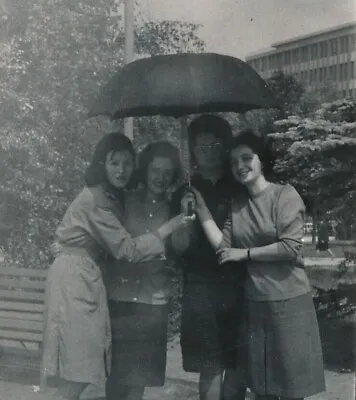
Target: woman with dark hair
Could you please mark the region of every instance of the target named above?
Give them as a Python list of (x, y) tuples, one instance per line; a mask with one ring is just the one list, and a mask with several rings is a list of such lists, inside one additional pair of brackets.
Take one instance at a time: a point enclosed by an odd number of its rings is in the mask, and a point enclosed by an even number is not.
[[(305, 207), (301, 197), (292, 186), (272, 183), (265, 178), (272, 170), (274, 160), (270, 152), (261, 138), (249, 131), (241, 134), (232, 141), (230, 156), (230, 162), (233, 175), (238, 182), (245, 186), (246, 191), (242, 196), (233, 199), (229, 215), (222, 231), (215, 223), (200, 193), (194, 189), (196, 201), (196, 212), (209, 241), (218, 254), (220, 264), (246, 262), (248, 272), (245, 286), (246, 308), (246, 322), (247, 384), (256, 395), (257, 400), (302, 399), (325, 390), (325, 385), (321, 347), (317, 320), (310, 286), (305, 270), (301, 253)], [(234, 268), (239, 269), (241, 264), (236, 264)]]
[[(169, 280), (166, 258), (149, 261), (132, 263), (128, 261), (114, 264), (112, 268), (108, 269), (108, 276), (105, 280), (108, 293), (110, 314), (111, 318), (113, 351), (112, 358), (112, 369), (106, 383), (106, 400), (141, 400), (146, 386), (163, 386), (165, 378), (168, 318)], [(182, 171), (179, 150), (169, 142), (163, 141), (150, 144), (140, 153), (137, 174), (137, 180), (141, 186), (138, 190), (127, 193), (125, 197), (125, 212), (122, 222), (133, 238), (155, 230), (169, 219), (169, 201), (166, 193), (177, 181), (181, 176)]]
[(56, 232), (60, 252), (49, 270), (46, 291), (44, 340), (41, 370), (45, 378), (56, 378), (54, 383), (59, 386), (54, 398), (78, 400), (84, 389), (90, 384), (98, 384), (104, 381), (110, 369), (111, 347), (111, 333), (106, 293), (99, 265), (102, 261), (104, 255), (108, 254), (116, 260), (134, 262), (148, 261), (165, 256), (164, 240), (177, 228), (184, 224), (184, 219), (180, 216), (150, 230), (133, 239), (121, 222), (124, 215), (124, 189), (130, 184), (135, 166), (135, 153), (130, 140), (122, 134), (112, 133), (102, 138), (95, 149), (92, 162), (85, 175), (86, 186), (68, 208)]
[[(226, 265), (223, 269), (219, 268), (216, 255), (197, 220), (191, 226), (177, 230), (171, 238), (173, 248), (181, 257), (181, 262), (184, 269), (181, 333), (181, 343), (184, 371), (199, 373), (199, 392), (201, 400), (215, 399), (240, 400), (245, 399), (245, 384), (237, 372), (236, 366), (237, 350), (237, 341), (240, 315), (242, 310), (243, 288), (245, 274), (243, 265), (238, 269)], [(232, 137), (232, 131), (228, 122), (217, 115), (202, 115), (193, 120), (188, 127), (189, 148), (193, 170), (192, 185), (201, 192), (216, 223), (221, 229), (228, 214), (230, 200), (237, 187), (232, 179), (228, 163), (228, 150)], [(181, 200), (187, 188), (183, 187), (174, 194), (172, 202), (172, 214), (178, 214), (181, 209)]]

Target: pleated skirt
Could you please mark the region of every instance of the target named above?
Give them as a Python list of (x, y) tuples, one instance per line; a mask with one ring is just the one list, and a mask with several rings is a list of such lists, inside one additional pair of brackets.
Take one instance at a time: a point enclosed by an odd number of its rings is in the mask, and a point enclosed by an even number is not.
[(322, 353), (318, 323), (312, 297), (310, 293), (287, 300), (267, 302), (261, 302), (246, 300), (246, 347), (247, 383), (253, 392), (262, 395), (271, 395), (295, 398), (307, 397), (325, 391), (325, 382)]

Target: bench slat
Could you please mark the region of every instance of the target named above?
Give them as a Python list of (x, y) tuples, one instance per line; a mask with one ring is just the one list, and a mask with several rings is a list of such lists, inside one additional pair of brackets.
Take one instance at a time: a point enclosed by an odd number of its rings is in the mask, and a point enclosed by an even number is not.
[(38, 312), (38, 313), (27, 312), (19, 311), (14, 311), (0, 310), (0, 318), (19, 319), (23, 321), (43, 321), (43, 313)]
[(42, 304), (27, 303), (0, 301), (0, 310), (13, 311), (18, 311), (37, 312), (35, 313), (41, 312), (41, 314), (44, 310), (44, 305)]
[(0, 326), (1, 328), (12, 329), (17, 329), (19, 330), (28, 332), (33, 331), (42, 333), (43, 329), (43, 322), (33, 321), (24, 321), (16, 319), (0, 318)]
[(26, 341), (33, 342), (41, 343), (43, 339), (43, 337), (42, 333), (30, 332), (24, 332), (13, 330), (8, 330), (0, 329), (0, 338), (3, 339), (22, 341)]
[(29, 268), (23, 268), (11, 267), (9, 268), (0, 268), (0, 276), (24, 276), (41, 278), (46, 279), (48, 272), (48, 270), (37, 269)]
[(36, 293), (17, 290), (18, 291), (0, 289), (0, 298), (5, 299), (13, 299), (19, 301), (23, 300), (26, 301), (34, 301), (32, 300), (44, 302), (44, 293)]
[(41, 343), (43, 340), (43, 319), (45, 291), (46, 281), (48, 270), (32, 269), (13, 267), (8, 268), (0, 268), (0, 339), (27, 342)]
[(7, 278), (1, 279), (1, 272), (0, 275), (0, 287), (9, 288), (21, 288), (36, 289), (45, 290), (46, 282), (44, 281), (36, 280), (38, 281), (26, 279), (26, 277), (21, 279), (22, 278)]
[(39, 313), (25, 312), (10, 311), (4, 310), (0, 310), (0, 318), (19, 319), (25, 321), (43, 321), (43, 313), (37, 312)]

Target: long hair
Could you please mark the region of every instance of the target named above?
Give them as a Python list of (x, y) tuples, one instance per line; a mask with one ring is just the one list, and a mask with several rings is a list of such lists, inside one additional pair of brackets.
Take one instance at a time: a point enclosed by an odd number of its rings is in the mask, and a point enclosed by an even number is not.
[(232, 130), (230, 125), (228, 121), (219, 116), (212, 114), (206, 114), (200, 116), (196, 118), (189, 124), (188, 129), (188, 139), (189, 151), (191, 159), (192, 166), (196, 166), (196, 161), (194, 153), (194, 147), (196, 143), (197, 136), (202, 133), (210, 133), (216, 137), (217, 139), (221, 139), (224, 148), (227, 156), (228, 150), (229, 150), (232, 137)]
[(84, 177), (86, 186), (90, 187), (95, 186), (102, 183), (107, 181), (107, 175), (105, 167), (106, 158), (109, 153), (112, 152), (128, 151), (132, 156), (135, 163), (136, 154), (130, 139), (123, 134), (118, 132), (113, 132), (104, 136), (98, 143), (94, 151), (91, 163), (87, 169)]
[(136, 182), (146, 184), (147, 171), (149, 164), (157, 157), (167, 158), (171, 160), (174, 168), (174, 172), (172, 180), (171, 185), (175, 184), (178, 180), (182, 178), (183, 170), (179, 151), (177, 147), (172, 144), (168, 141), (156, 141), (158, 142), (151, 143), (144, 148), (139, 155), (138, 167), (136, 171)]
[(270, 141), (263, 137), (257, 136), (252, 130), (248, 129), (240, 132), (237, 136), (233, 138), (231, 142), (230, 151), (241, 145), (245, 145), (251, 148), (253, 152), (257, 154), (261, 162), (264, 176), (267, 178), (273, 177), (273, 169), (275, 161), (275, 156)]

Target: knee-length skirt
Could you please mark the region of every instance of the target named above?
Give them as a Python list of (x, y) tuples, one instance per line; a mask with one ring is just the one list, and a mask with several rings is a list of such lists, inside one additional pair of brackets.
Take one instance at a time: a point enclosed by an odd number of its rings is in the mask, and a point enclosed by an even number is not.
[(281, 301), (261, 302), (247, 300), (246, 331), (247, 383), (253, 392), (262, 395), (271, 395), (295, 398), (301, 398), (308, 397), (325, 390), (325, 383), (322, 352), (318, 324), (312, 297), (309, 293), (290, 299)]
[(214, 367), (235, 369), (236, 361), (239, 357), (240, 335), (244, 298), (243, 286), (225, 282), (208, 283), (194, 282), (185, 282), (183, 291), (181, 333), (181, 343), (183, 363), (183, 369), (188, 372), (199, 372), (206, 367)]
[(168, 316), (169, 305), (156, 305), (108, 300), (112, 326), (112, 341), (113, 345), (112, 358), (112, 368), (109, 379), (111, 387), (113, 384), (129, 386), (163, 386), (165, 381), (167, 342)]
[(56, 259), (50, 268), (47, 280), (45, 299), (44, 334), (41, 369), (46, 378), (60, 378), (72, 381), (96, 384), (102, 384), (109, 372), (111, 355), (111, 332), (106, 293), (100, 269), (89, 257), (63, 254)]

